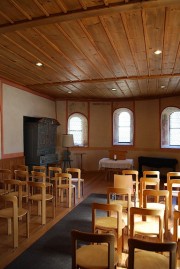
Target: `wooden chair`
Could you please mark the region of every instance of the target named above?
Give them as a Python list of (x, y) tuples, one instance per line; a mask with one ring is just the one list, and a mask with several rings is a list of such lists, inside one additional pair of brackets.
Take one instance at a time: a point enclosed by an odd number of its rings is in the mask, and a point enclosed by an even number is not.
[(117, 188), (127, 188), (131, 189), (131, 194), (134, 195), (133, 188), (133, 184), (132, 175), (121, 175), (115, 174), (114, 177), (114, 187)]
[(11, 179), (12, 177), (12, 173), (10, 169), (0, 169), (0, 195), (6, 194), (7, 192), (7, 190), (5, 190), (4, 180), (7, 179)]
[(29, 171), (29, 169), (27, 165), (23, 164), (18, 164), (20, 165), (16, 165), (16, 169), (14, 170), (28, 171)]
[[(22, 208), (18, 208), (18, 201), (17, 197), (12, 195), (6, 194), (7, 195), (2, 195), (0, 198), (1, 199), (5, 202), (6, 206), (6, 207), (0, 210), (0, 218), (4, 218), (7, 219), (8, 223), (8, 235), (11, 235), (13, 230), (13, 243), (14, 248), (18, 247), (18, 235), (19, 237), (18, 219), (21, 218), (21, 220), (23, 216), (26, 216), (26, 236), (29, 237), (29, 213), (27, 209)], [(7, 207), (7, 206), (7, 202), (8, 204), (10, 203), (13, 205), (9, 207)], [(13, 224), (13, 229), (12, 228), (12, 222)]]
[(143, 177), (158, 178), (160, 179), (160, 171), (156, 171), (146, 170), (147, 171), (143, 171)]
[[(145, 269), (143, 268), (150, 269), (175, 269), (176, 267), (176, 252), (177, 244), (174, 242), (167, 242), (163, 243), (157, 242), (151, 242), (130, 238), (128, 241), (129, 252), (128, 259), (128, 269)], [(168, 255), (162, 255), (165, 254), (168, 253)]]
[[(148, 188), (154, 188), (155, 190), (159, 190), (160, 188), (160, 179), (158, 178), (149, 178), (144, 177), (140, 178), (140, 185), (139, 200), (139, 207), (142, 207), (143, 205), (143, 191)], [(156, 197), (155, 201), (158, 202), (158, 197)]]
[(51, 183), (53, 183), (55, 179), (55, 174), (58, 173), (62, 173), (62, 168), (61, 167), (51, 166), (53, 167), (49, 166), (48, 169), (48, 178)]
[[(136, 170), (130, 170), (126, 169), (128, 170), (122, 170), (122, 175), (132, 175), (133, 183), (133, 187), (135, 184), (135, 198), (137, 202), (139, 199), (138, 200), (139, 196), (139, 172)], [(135, 176), (135, 180), (134, 178)]]
[(57, 207), (58, 191), (59, 189), (60, 191), (60, 198), (62, 203), (63, 201), (64, 196), (64, 192), (66, 193), (66, 197), (68, 202), (68, 207), (70, 208), (72, 205), (72, 193), (74, 197), (74, 205), (76, 201), (76, 186), (72, 184), (71, 177), (72, 179), (72, 177), (70, 173), (56, 173), (55, 176), (54, 193), (55, 191), (55, 204)]
[(81, 198), (81, 192), (83, 197), (84, 191), (84, 179), (81, 178), (81, 169), (77, 168), (68, 168), (67, 167), (66, 172), (71, 174), (72, 175), (72, 179), (71, 179), (73, 184), (76, 184), (74, 183), (78, 184), (78, 198)]
[[(108, 269), (115, 269), (118, 261), (117, 253), (114, 250), (114, 243), (115, 239), (113, 235), (111, 234), (96, 234), (87, 232), (83, 232), (75, 230), (71, 230), (72, 248), (72, 269), (84, 268), (85, 269), (95, 268)], [(79, 247), (79, 243), (83, 244), (83, 246)]]
[(33, 201), (38, 203), (38, 215), (41, 216), (41, 221), (42, 225), (46, 224), (46, 208), (47, 206), (46, 204), (49, 200), (52, 204), (52, 215), (53, 219), (55, 215), (54, 198), (53, 194), (47, 193), (46, 192), (46, 188), (47, 186), (45, 182), (30, 182), (29, 180), (28, 185), (28, 190), (29, 196), (28, 194), (29, 205), (30, 207), (30, 202), (32, 202)]
[(44, 182), (45, 184), (46, 180), (46, 173), (45, 172), (35, 171), (31, 171), (32, 179), (33, 182)]
[[(124, 237), (123, 230), (125, 226), (125, 224), (123, 220), (122, 219), (122, 206), (120, 205), (112, 204), (108, 204), (92, 203), (92, 232), (95, 233), (113, 233), (115, 236), (117, 244), (117, 251), (119, 259), (121, 259), (123, 243), (124, 241)], [(104, 213), (104, 216), (98, 216), (98, 212), (99, 213)]]
[[(163, 239), (164, 215), (164, 210), (162, 209), (149, 209), (145, 208), (131, 207), (130, 210), (130, 237), (133, 238), (137, 235), (143, 237), (141, 238), (148, 237), (156, 237), (157, 241), (159, 242), (163, 242), (164, 238)], [(143, 220), (143, 217), (148, 217), (146, 216), (151, 217), (147, 220)], [(141, 219), (136, 220), (137, 217)]]
[[(147, 190), (147, 189), (143, 191), (143, 208), (154, 209), (163, 209), (164, 211), (164, 223), (165, 233), (166, 239), (168, 236), (168, 225), (169, 207), (169, 191), (167, 190)], [(164, 201), (155, 202), (151, 201), (150, 203), (149, 201), (151, 197), (152, 200), (152, 196), (154, 198), (158, 198), (158, 201), (160, 197)]]
[[(29, 174), (28, 170), (14, 170), (15, 178), (17, 180), (19, 180), (25, 183), (27, 183), (29, 180)], [(24, 184), (23, 188), (22, 192), (23, 190), (23, 192), (22, 196), (27, 198), (28, 196), (28, 189), (27, 184)], [(27, 202), (27, 199), (26, 200)]]
[[(6, 179), (5, 181), (4, 179), (5, 187), (6, 192), (8, 192), (8, 195), (12, 196), (16, 196), (18, 199), (18, 207), (21, 208), (22, 208), (22, 200), (23, 198), (27, 198), (28, 196), (28, 191), (26, 187), (27, 187), (27, 182), (25, 181), (23, 181), (15, 179)], [(23, 190), (25, 187), (25, 191)]]
[[(125, 211), (127, 216), (126, 220), (127, 230), (127, 234), (129, 233), (130, 223), (130, 207), (133, 206), (133, 202), (132, 204), (131, 199), (132, 190), (129, 188), (120, 188), (108, 187), (107, 190), (107, 203), (110, 204), (120, 204), (122, 207), (123, 211)], [(121, 197), (123, 196), (123, 199), (125, 195), (125, 199), (122, 200)], [(124, 246), (123, 247), (124, 249)]]
[(39, 165), (36, 165), (32, 166), (32, 171), (43, 172), (46, 174), (47, 170), (46, 166), (41, 165), (37, 166)]
[[(180, 180), (178, 179), (170, 179), (172, 180), (168, 180), (167, 183), (167, 189), (169, 192), (169, 217), (172, 217), (173, 213), (173, 197), (178, 197), (178, 195), (180, 188)], [(174, 189), (175, 187), (175, 191)]]

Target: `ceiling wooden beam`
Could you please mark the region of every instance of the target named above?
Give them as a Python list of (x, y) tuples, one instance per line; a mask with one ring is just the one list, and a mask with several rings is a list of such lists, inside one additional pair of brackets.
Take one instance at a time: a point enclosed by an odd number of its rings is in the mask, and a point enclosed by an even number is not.
[(73, 84), (90, 83), (88, 84), (96, 83), (100, 83), (114, 82), (125, 80), (135, 80), (152, 79), (163, 79), (167, 78), (170, 79), (179, 77), (180, 80), (180, 73), (176, 74), (165, 74), (161, 75), (141, 76), (134, 76), (126, 77), (110, 78), (100, 79), (82, 80), (76, 80), (72, 81), (58, 82), (38, 84), (25, 85), (28, 86), (47, 86), (49, 85), (54, 86), (58, 85), (61, 86)]
[(128, 11), (136, 9), (139, 9), (151, 7), (151, 8), (161, 6), (170, 6), (175, 5), (180, 7), (180, 1), (178, 0), (151, 0), (143, 2), (139, 0), (134, 0), (133, 3), (128, 2), (124, 3), (111, 5), (104, 7), (98, 7), (85, 10), (81, 10), (70, 12), (68, 12), (65, 14), (52, 15), (48, 17), (33, 19), (29, 21), (18, 22), (11, 25), (1, 26), (0, 29), (0, 34), (6, 33), (8, 32), (19, 31), (28, 28), (40, 26), (49, 24), (56, 23), (73, 20), (81, 19), (89, 17), (97, 16), (101, 16), (119, 12)]

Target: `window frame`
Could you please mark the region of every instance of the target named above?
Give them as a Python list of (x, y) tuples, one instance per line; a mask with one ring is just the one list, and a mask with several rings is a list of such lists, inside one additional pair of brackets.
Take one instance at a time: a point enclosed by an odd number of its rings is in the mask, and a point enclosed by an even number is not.
[[(126, 146), (133, 146), (134, 144), (134, 115), (133, 111), (127, 108), (119, 108), (115, 110), (114, 109), (113, 116), (113, 145)], [(117, 141), (119, 140), (119, 115), (123, 112), (128, 112), (130, 116), (130, 142), (121, 142)]]
[(87, 117), (83, 114), (79, 112), (76, 112), (69, 115), (68, 119), (67, 130), (68, 128), (67, 133), (69, 134), (73, 134), (73, 131), (70, 130), (70, 121), (73, 117), (77, 117), (81, 119), (82, 123), (82, 144), (78, 144), (74, 142), (74, 147), (88, 147), (88, 121)]
[(161, 148), (170, 148), (178, 149), (180, 148), (180, 144), (178, 145), (170, 145), (170, 115), (175, 112), (180, 112), (180, 108), (176, 107), (165, 107), (161, 113)]

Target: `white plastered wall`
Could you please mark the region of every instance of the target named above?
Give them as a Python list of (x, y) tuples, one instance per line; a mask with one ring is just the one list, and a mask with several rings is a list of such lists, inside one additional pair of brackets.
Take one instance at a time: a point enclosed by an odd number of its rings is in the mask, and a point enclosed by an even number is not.
[(1, 133), (3, 134), (2, 147), (4, 150), (3, 154), (13, 154), (20, 153), (24, 151), (23, 138), (23, 116), (42, 117), (56, 118), (55, 109), (55, 102), (46, 98), (38, 96), (34, 94), (3, 83), (2, 90), (2, 124), (3, 124)]

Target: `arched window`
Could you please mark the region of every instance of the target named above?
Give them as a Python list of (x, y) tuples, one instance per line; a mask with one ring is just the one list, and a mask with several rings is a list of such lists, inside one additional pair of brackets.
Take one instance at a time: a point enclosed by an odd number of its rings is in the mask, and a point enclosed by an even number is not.
[(175, 107), (167, 107), (162, 111), (161, 118), (161, 147), (164, 148), (180, 148), (180, 109)]
[(133, 145), (134, 126), (133, 119), (133, 115), (132, 111), (126, 108), (122, 108), (115, 110), (113, 114), (113, 145)]
[(87, 118), (83, 115), (80, 113), (75, 113), (71, 115), (68, 120), (68, 134), (73, 134), (74, 141), (74, 145), (77, 146), (87, 146), (88, 144), (88, 125)]

